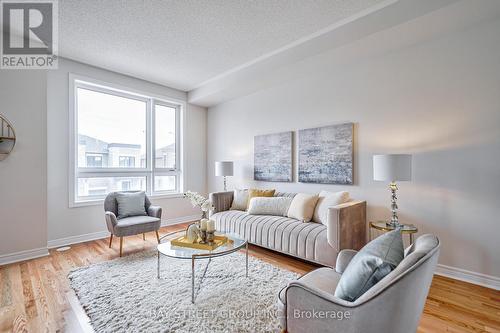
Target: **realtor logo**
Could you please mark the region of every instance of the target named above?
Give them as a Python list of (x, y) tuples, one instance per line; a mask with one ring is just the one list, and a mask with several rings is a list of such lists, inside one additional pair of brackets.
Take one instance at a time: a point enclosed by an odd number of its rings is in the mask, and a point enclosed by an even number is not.
[(1, 56), (0, 69), (57, 69), (57, 15), (58, 11), (57, 0), (0, 0), (0, 17), (2, 22), (1, 47)]

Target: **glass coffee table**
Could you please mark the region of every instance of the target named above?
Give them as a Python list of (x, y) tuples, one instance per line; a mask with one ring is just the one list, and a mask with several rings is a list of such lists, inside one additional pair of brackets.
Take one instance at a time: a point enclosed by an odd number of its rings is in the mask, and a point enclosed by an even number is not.
[(195, 261), (201, 259), (209, 259), (204, 269), (200, 282), (200, 287), (212, 258), (223, 256), (230, 254), (245, 248), (246, 256), (246, 277), (248, 277), (248, 242), (236, 235), (232, 234), (220, 234), (216, 233), (216, 235), (223, 235), (229, 238), (228, 242), (211, 251), (177, 246), (171, 244), (171, 240), (186, 234), (184, 230), (167, 234), (160, 238), (160, 243), (157, 247), (157, 278), (160, 279), (160, 273), (161, 255), (178, 259), (186, 259), (191, 260), (192, 267), (191, 278), (192, 295), (191, 302), (194, 303), (195, 299)]

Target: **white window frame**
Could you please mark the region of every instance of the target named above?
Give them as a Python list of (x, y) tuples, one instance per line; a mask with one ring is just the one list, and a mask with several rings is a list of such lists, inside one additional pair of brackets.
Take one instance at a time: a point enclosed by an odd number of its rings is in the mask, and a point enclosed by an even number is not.
[[(69, 207), (75, 207), (102, 204), (104, 197), (79, 198), (76, 193), (78, 188), (78, 177), (90, 177), (146, 177), (146, 192), (148, 196), (156, 198), (169, 198), (182, 197), (186, 180), (184, 142), (185, 132), (184, 128), (186, 113), (186, 105), (185, 101), (165, 96), (147, 93), (115, 84), (100, 81), (90, 78), (69, 73), (69, 130), (69, 145)], [(146, 102), (146, 168), (141, 168), (78, 168), (78, 139), (77, 88), (82, 88)], [(155, 108), (156, 104), (176, 108), (176, 164), (174, 169), (160, 168), (155, 168), (156, 153), (155, 146)], [(176, 176), (176, 191), (154, 191), (154, 176), (168, 176), (170, 175)]]

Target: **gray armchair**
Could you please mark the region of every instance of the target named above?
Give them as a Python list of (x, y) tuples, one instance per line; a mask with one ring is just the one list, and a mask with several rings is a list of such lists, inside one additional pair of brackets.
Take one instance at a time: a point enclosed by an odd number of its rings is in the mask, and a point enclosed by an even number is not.
[(123, 241), (123, 237), (132, 235), (143, 234), (143, 239), (145, 239), (145, 233), (155, 231), (156, 236), (158, 243), (160, 242), (158, 233), (161, 223), (162, 208), (158, 206), (152, 206), (148, 196), (145, 197), (145, 209), (148, 215), (146, 216), (135, 216), (118, 219), (118, 207), (116, 199), (116, 195), (121, 192), (112, 192), (107, 195), (104, 202), (105, 218), (108, 230), (111, 233), (110, 238), (109, 246), (111, 249), (113, 238), (113, 236), (120, 237), (120, 258), (122, 255)]
[(409, 332), (416, 332), (437, 263), (439, 252), (439, 239), (433, 235), (428, 234), (420, 237), (409, 247), (405, 251), (405, 258), (390, 274), (385, 277), (354, 302), (350, 302), (334, 297), (334, 292), (342, 274), (349, 263), (357, 252), (353, 250), (344, 250), (339, 253), (335, 270), (327, 267), (317, 269), (292, 282), (279, 293), (278, 304), (281, 328), (289, 333), (302, 332), (338, 332), (347, 333), (380, 332), (392, 333)]

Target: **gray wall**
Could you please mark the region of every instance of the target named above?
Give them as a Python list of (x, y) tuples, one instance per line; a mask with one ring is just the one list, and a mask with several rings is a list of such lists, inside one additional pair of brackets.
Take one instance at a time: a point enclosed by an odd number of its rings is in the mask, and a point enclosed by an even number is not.
[(29, 250), (45, 248), (47, 243), (46, 188), (47, 179), (46, 172), (46, 72), (42, 70), (0, 70), (0, 113), (6, 117), (14, 127), (17, 138), (16, 145), (11, 155), (6, 159), (0, 162), (0, 255)]
[[(78, 74), (102, 81), (112, 83), (142, 91), (178, 99), (185, 100), (186, 94), (180, 91), (101, 69), (65, 59), (60, 59), (58, 71), (49, 71), (47, 87), (47, 114), (48, 131), (47, 135), (48, 157), (48, 240), (51, 241), (106, 231), (102, 204), (73, 208), (69, 208), (69, 187), (68, 183), (69, 161), (69, 117), (68, 101), (69, 73)], [(188, 104), (186, 119), (186, 140), (185, 144), (187, 181), (186, 188), (203, 193), (206, 193), (206, 109)], [(152, 202), (163, 207), (163, 218), (168, 220), (197, 214), (186, 199), (179, 198), (155, 199)]]
[[(413, 181), (399, 184), (400, 220), (418, 225), (421, 233), (436, 233), (442, 241), (441, 264), (494, 276), (500, 276), (499, 208), (500, 198), (500, 54), (500, 21), (494, 21), (466, 31), (461, 31), (374, 58), (361, 60), (357, 63), (338, 66), (328, 55), (304, 61), (319, 62), (309, 66), (320, 70), (294, 75), (287, 72), (287, 81), (244, 97), (210, 108), (208, 114), (208, 183), (209, 191), (222, 190), (222, 179), (214, 177), (214, 160), (236, 160), (235, 176), (229, 179), (230, 188), (240, 188), (252, 186), (290, 191), (317, 192), (323, 189), (334, 191), (348, 190), (354, 198), (368, 201), (368, 220), (384, 219), (389, 216), (389, 194), (386, 184), (372, 181), (372, 155), (376, 153), (413, 153)], [(348, 121), (355, 122), (355, 184), (351, 186), (319, 185), (292, 183), (266, 183), (253, 181), (253, 139), (255, 135), (333, 124)]]
[[(46, 251), (48, 241), (82, 237), (106, 231), (101, 204), (76, 208), (69, 208), (68, 184), (69, 160), (69, 107), (68, 92), (70, 72), (106, 82), (114, 83), (126, 87), (186, 101), (186, 93), (65, 59), (60, 59), (59, 69), (47, 71), (37, 70), (0, 71), (0, 113), (6, 116), (14, 126), (18, 140), (12, 155), (0, 163), (0, 262), (5, 262), (43, 255)], [(186, 112), (185, 140), (186, 168), (186, 188), (206, 194), (206, 125), (207, 109), (188, 104)], [(181, 198), (153, 199), (152, 201), (164, 208), (164, 218), (166, 222), (199, 214), (197, 210), (192, 208), (187, 200)]]

